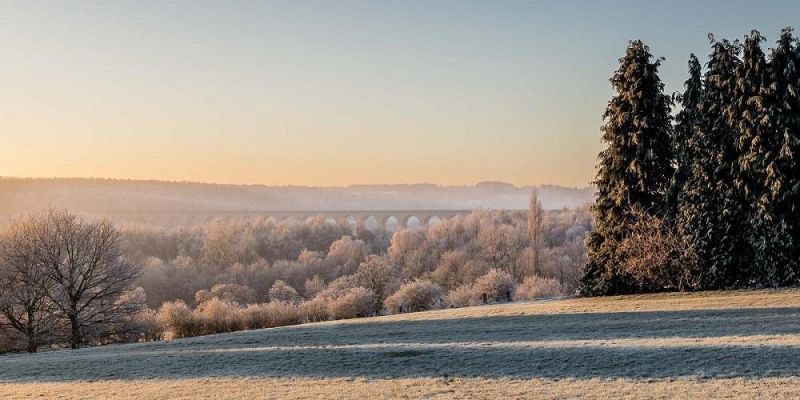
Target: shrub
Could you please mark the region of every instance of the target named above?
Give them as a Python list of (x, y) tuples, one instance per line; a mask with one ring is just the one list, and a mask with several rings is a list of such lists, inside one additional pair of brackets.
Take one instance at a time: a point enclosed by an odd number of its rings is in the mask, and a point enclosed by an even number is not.
[(281, 280), (276, 280), (273, 285), (269, 290), (269, 300), (272, 302), (282, 302), (295, 304), (300, 301), (301, 297), (293, 287), (287, 284)]
[(137, 313), (133, 318), (133, 329), (138, 341), (139, 340), (146, 341), (160, 341), (164, 334), (164, 325), (159, 321), (158, 314), (155, 310), (148, 308), (144, 308)]
[(318, 293), (315, 297), (318, 298), (334, 299), (344, 295), (351, 289), (357, 287), (353, 280), (353, 276), (342, 276), (330, 282), (325, 289)]
[(388, 295), (396, 290), (398, 286), (398, 281), (397, 272), (387, 257), (372, 255), (367, 258), (360, 266), (352, 278), (354, 285), (368, 289), (373, 292), (373, 304), (368, 314), (374, 314), (380, 312), (383, 302)]
[(256, 291), (247, 286), (235, 284), (217, 284), (212, 287), (210, 291), (206, 290), (201, 290), (196, 293), (195, 298), (195, 302), (199, 305), (206, 301), (213, 299), (217, 299), (236, 304), (243, 305), (254, 303), (257, 301)]
[(314, 275), (313, 278), (309, 278), (305, 280), (304, 287), (305, 290), (304, 293), (307, 298), (311, 299), (326, 288), (326, 285), (322, 278), (318, 275)]
[(164, 302), (157, 314), (157, 319), (162, 326), (165, 332), (165, 337), (168, 339), (189, 337), (196, 335), (196, 329), (195, 322), (192, 316), (192, 312), (184, 302), (179, 300), (174, 302)]
[(212, 334), (237, 331), (243, 329), (243, 322), (242, 309), (235, 303), (215, 298), (202, 303), (193, 312), (193, 318), (199, 326), (201, 334)]
[(516, 283), (513, 278), (508, 272), (498, 269), (492, 269), (484, 275), (476, 280), (473, 289), (478, 292), (481, 296), (486, 295), (487, 299), (491, 301), (499, 301), (506, 300), (513, 295), (516, 287)]
[(337, 298), (329, 300), (327, 306), (328, 314), (334, 319), (344, 319), (360, 317), (364, 317), (372, 314), (375, 294), (372, 290), (362, 287), (350, 288), (346, 293)]
[(676, 227), (663, 217), (650, 215), (640, 208), (634, 208), (629, 211), (631, 216), (630, 227), (630, 234), (620, 243), (617, 252), (624, 271), (632, 276), (641, 289), (648, 290), (676, 289), (685, 290), (698, 287), (699, 283), (695, 279), (689, 266), (695, 264), (695, 254), (678, 233)]
[(461, 307), (478, 305), (482, 303), (481, 294), (476, 291), (470, 286), (464, 285), (450, 291), (447, 296), (447, 304), (454, 307)]
[(266, 315), (268, 316), (268, 322), (266, 327), (270, 328), (273, 327), (293, 325), (300, 323), (301, 319), (298, 306), (294, 304), (277, 301), (273, 301), (263, 305), (265, 308)]
[(252, 304), (242, 310), (242, 315), (243, 325), (245, 329), (260, 329), (291, 325), (297, 324), (301, 322), (301, 314), (298, 306), (290, 303), (280, 302), (275, 302), (256, 304)]
[(330, 319), (330, 315), (328, 309), (329, 298), (318, 296), (310, 300), (304, 302), (299, 305), (300, 313), (306, 322), (315, 322), (324, 321)]
[(242, 315), (244, 328), (249, 330), (266, 328), (270, 326), (270, 318), (269, 311), (265, 304), (251, 304), (242, 310)]
[(566, 289), (556, 278), (547, 278), (536, 276), (530, 276), (524, 279), (522, 284), (517, 287), (516, 298), (524, 300), (561, 296), (566, 295)]
[(441, 308), (443, 301), (443, 293), (440, 286), (429, 281), (423, 280), (416, 280), (403, 284), (398, 291), (388, 297), (384, 303), (385, 307), (392, 313), (422, 311)]

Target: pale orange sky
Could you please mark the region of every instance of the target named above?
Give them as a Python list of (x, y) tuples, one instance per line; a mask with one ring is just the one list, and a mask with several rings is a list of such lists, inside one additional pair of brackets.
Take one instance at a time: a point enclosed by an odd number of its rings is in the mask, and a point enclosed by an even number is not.
[(797, 13), (787, 12), (796, 2), (752, 13), (742, 11), (749, 3), (728, 7), (708, 7), (678, 21), (667, 17), (687, 7), (664, 2), (626, 2), (627, 13), (618, 13), (604, 2), (550, 1), (532, 2), (412, 1), (274, 2), (3, 2), (0, 6), (0, 133), (0, 176), (41, 177), (100, 177), (284, 185), (339, 185), (374, 183), (429, 183), (463, 185), (494, 179), (520, 185), (537, 184), (586, 185), (592, 180), (600, 141), (601, 115), (611, 92), (608, 80), (629, 39), (644, 38), (655, 54), (667, 56), (662, 72), (669, 91), (681, 88), (689, 52), (707, 53), (707, 31), (734, 38), (759, 27), (770, 38)]

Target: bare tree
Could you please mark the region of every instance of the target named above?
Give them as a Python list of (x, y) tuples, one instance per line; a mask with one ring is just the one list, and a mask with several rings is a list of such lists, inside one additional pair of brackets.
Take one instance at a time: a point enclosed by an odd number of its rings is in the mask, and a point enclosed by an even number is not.
[(694, 265), (695, 255), (691, 247), (677, 234), (675, 226), (665, 219), (657, 215), (652, 215), (645, 212), (639, 207), (629, 208), (630, 222), (630, 235), (621, 242), (618, 253), (623, 269), (633, 277), (641, 287), (650, 290), (676, 289), (683, 291), (697, 288), (698, 284), (689, 266)]
[(1, 322), (20, 333), (26, 342), (26, 350), (31, 353), (36, 352), (39, 346), (44, 344), (55, 328), (55, 321), (52, 315), (53, 306), (46, 293), (50, 283), (44, 270), (36, 261), (36, 249), (34, 235), (30, 218), (15, 220), (0, 237), (0, 314), (5, 317)]
[(53, 285), (46, 286), (47, 297), (54, 303), (57, 314), (69, 322), (69, 343), (73, 349), (78, 348), (93, 336), (101, 337), (112, 334), (117, 321), (122, 321), (128, 312), (127, 305), (117, 300), (130, 289), (139, 271), (122, 258), (120, 248), (120, 233), (108, 220), (95, 223), (85, 221), (67, 212), (51, 210), (31, 219), (34, 224), (37, 262)]
[(538, 189), (533, 189), (531, 193), (530, 200), (528, 218), (528, 231), (531, 241), (531, 248), (533, 252), (533, 271), (536, 275), (540, 274), (539, 263), (542, 233), (543, 211), (542, 205), (538, 195)]
[(477, 238), (477, 243), (480, 247), (480, 253), (484, 258), (493, 268), (500, 269), (507, 271), (517, 279), (521, 279), (524, 269), (517, 262), (521, 253), (527, 242), (527, 238), (523, 229), (519, 229), (511, 224), (496, 224), (493, 222), (481, 222)]

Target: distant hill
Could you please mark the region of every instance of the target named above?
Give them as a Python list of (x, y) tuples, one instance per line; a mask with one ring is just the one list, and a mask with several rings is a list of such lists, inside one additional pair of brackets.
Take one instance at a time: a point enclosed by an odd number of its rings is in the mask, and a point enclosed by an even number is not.
[[(51, 207), (96, 215), (108, 213), (147, 212), (233, 212), (313, 210), (318, 211), (344, 210), (471, 209), (527, 209), (531, 187), (521, 187), (499, 182), (483, 182), (473, 186), (441, 186), (429, 184), (391, 185), (356, 185), (345, 187), (320, 187), (208, 184), (204, 183), (72, 178), (37, 179), (19, 178), (0, 178), (0, 216), (4, 217)], [(574, 188), (546, 185), (538, 188), (544, 208), (553, 209), (578, 206), (592, 201), (594, 190), (590, 188)]]

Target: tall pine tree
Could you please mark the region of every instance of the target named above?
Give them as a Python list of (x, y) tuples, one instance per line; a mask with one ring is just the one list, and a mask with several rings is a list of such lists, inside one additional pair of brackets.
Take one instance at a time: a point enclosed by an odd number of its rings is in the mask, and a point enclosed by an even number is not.
[(738, 129), (739, 137), (738, 143), (740, 154), (739, 162), (740, 172), (736, 183), (746, 201), (748, 220), (747, 240), (753, 254), (753, 262), (748, 271), (751, 282), (772, 285), (778, 270), (784, 268), (787, 242), (788, 238), (773, 226), (771, 207), (771, 197), (766, 187), (767, 173), (776, 142), (770, 132), (768, 109), (775, 100), (770, 95), (771, 78), (767, 58), (760, 46), (764, 38), (758, 31), (752, 31), (744, 40), (742, 61), (737, 71), (736, 91), (734, 97), (735, 112), (730, 115), (730, 123)]
[(739, 132), (731, 122), (737, 114), (735, 98), (737, 75), (741, 62), (738, 57), (740, 46), (738, 42), (714, 41), (712, 36), (712, 49), (703, 83), (704, 91), (697, 105), (698, 119), (694, 139), (691, 143), (693, 163), (681, 203), (680, 218), (681, 230), (693, 247), (697, 257), (700, 286), (706, 288), (725, 288), (748, 284), (748, 268), (750, 253), (747, 238), (747, 203), (736, 183), (741, 181), (738, 146)]
[[(755, 136), (744, 160), (757, 178), (753, 200), (754, 205), (752, 245), (755, 251), (758, 280), (763, 285), (778, 286), (796, 283), (800, 277), (800, 209), (800, 165), (795, 155), (800, 156), (800, 75), (797, 70), (800, 66), (800, 53), (791, 29), (782, 30), (776, 49), (772, 50), (770, 64), (759, 63), (758, 68), (764, 68), (764, 72), (758, 74), (762, 84), (760, 94), (750, 98), (750, 103), (758, 107), (759, 114), (751, 124), (757, 127), (759, 135)], [(749, 122), (750, 117), (741, 119)]]
[(675, 163), (675, 170), (671, 182), (669, 204), (670, 216), (674, 217), (680, 208), (679, 204), (693, 166), (695, 157), (692, 153), (693, 143), (697, 129), (699, 114), (697, 107), (703, 93), (702, 68), (698, 60), (694, 54), (690, 54), (688, 65), (689, 69), (689, 77), (684, 84), (685, 91), (676, 98), (681, 106), (681, 110), (675, 117), (676, 122), (674, 130), (673, 144)]
[(647, 46), (640, 41), (633, 41), (629, 45), (618, 69), (610, 80), (617, 95), (610, 100), (604, 114), (603, 139), (608, 147), (599, 154), (598, 174), (595, 183), (598, 193), (594, 209), (597, 229), (587, 239), (589, 258), (582, 272), (581, 291), (588, 295), (624, 293), (638, 290), (632, 278), (620, 269), (617, 251), (620, 242), (629, 235), (630, 211), (632, 207), (639, 207), (649, 213), (658, 214), (666, 211), (670, 178), (673, 174), (671, 138), (671, 100), (664, 92), (664, 86), (658, 75), (661, 59), (654, 60)]

